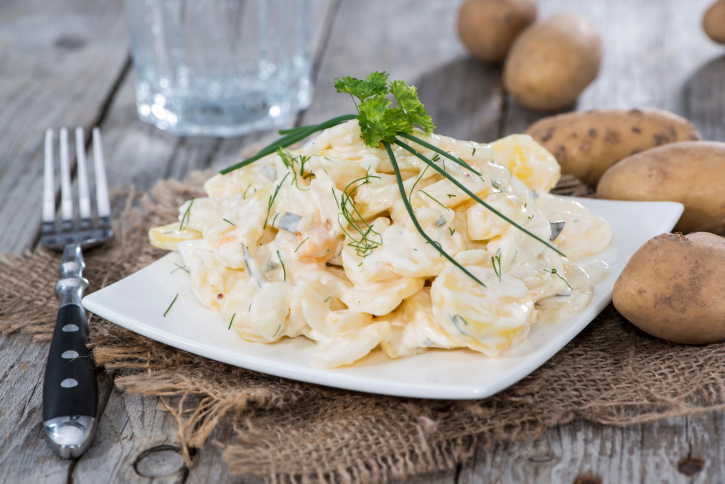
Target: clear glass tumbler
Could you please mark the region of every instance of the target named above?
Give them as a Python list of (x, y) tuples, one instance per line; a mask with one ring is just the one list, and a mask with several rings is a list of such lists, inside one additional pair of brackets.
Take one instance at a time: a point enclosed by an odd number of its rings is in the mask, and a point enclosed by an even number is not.
[(284, 125), (296, 112), (309, 106), (313, 96), (311, 53), (311, 14), (309, 0), (125, 0), (136, 81), (137, 107), (140, 119), (176, 135), (204, 135), (229, 137)]

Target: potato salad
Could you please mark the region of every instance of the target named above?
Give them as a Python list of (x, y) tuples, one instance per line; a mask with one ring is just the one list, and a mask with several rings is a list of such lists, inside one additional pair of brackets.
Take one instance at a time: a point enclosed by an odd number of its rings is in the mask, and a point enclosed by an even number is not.
[[(203, 186), (208, 197), (189, 200), (180, 207), (178, 222), (149, 230), (153, 246), (181, 252), (197, 301), (220, 315), (216, 324), (227, 326), (245, 340), (262, 343), (303, 336), (319, 345), (311, 360), (315, 366), (331, 368), (352, 364), (379, 347), (390, 359), (410, 356), (434, 349), (468, 348), (494, 358), (525, 340), (532, 324), (552, 324), (575, 316), (591, 301), (593, 284), (589, 274), (575, 262), (604, 250), (611, 240), (611, 226), (576, 202), (548, 194), (561, 175), (555, 158), (527, 135), (511, 135), (489, 145), (416, 132), (418, 138), (465, 161), (477, 174), (421, 145), (409, 143), (466, 188), (520, 226), (557, 247), (566, 258), (482, 206), (454, 184), (397, 144), (392, 147), (408, 200), (420, 227), (433, 243), (422, 237), (405, 207), (386, 148), (365, 146), (357, 119), (322, 131), (313, 142), (298, 150), (280, 150), (236, 171), (210, 178)], [(474, 276), (476, 281), (440, 254), (441, 249)]]

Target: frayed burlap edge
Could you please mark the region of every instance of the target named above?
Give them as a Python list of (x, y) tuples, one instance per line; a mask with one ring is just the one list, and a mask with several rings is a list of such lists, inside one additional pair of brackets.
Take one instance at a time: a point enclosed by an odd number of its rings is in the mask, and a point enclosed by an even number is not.
[[(445, 470), (469, 458), (476, 446), (538, 438), (549, 428), (579, 418), (607, 425), (627, 425), (723, 408), (725, 401), (725, 345), (679, 346), (655, 339), (633, 328), (610, 306), (583, 332), (536, 372), (505, 391), (482, 401), (435, 401), (377, 396), (322, 387), (269, 376), (215, 362), (164, 345), (97, 318), (91, 319), (91, 344), (96, 362), (114, 375), (116, 385), (129, 392), (158, 397), (177, 421), (187, 463), (194, 464), (189, 449), (206, 445), (212, 430), (222, 422), (236, 428), (236, 440), (225, 445), (223, 456), (233, 474), (261, 476), (276, 482), (319, 482), (372, 483), (406, 478), (418, 473)], [(176, 220), (181, 201), (202, 194), (200, 186), (207, 174), (195, 174), (186, 183), (165, 179), (147, 193), (137, 193), (129, 186), (118, 192), (113, 205), (123, 213), (115, 223), (117, 236), (110, 244), (86, 253), (87, 275), (96, 289), (121, 279), (163, 255), (147, 243), (147, 228)], [(27, 332), (44, 341), (50, 338), (57, 308), (53, 291), (60, 256), (41, 249), (19, 256), (1, 255), (0, 333)], [(564, 178), (555, 191), (586, 196), (587, 190), (570, 178)]]

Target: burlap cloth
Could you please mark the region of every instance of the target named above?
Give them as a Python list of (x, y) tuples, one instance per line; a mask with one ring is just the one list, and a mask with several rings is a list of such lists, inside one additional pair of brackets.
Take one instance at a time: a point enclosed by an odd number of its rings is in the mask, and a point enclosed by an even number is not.
[[(534, 439), (553, 426), (569, 422), (576, 417), (607, 425), (625, 425), (722, 408), (724, 402), (725, 344), (694, 346), (668, 344), (636, 330), (610, 306), (583, 332), (542, 367), (516, 385), (488, 399), (477, 401), (434, 401), (386, 397), (327, 388), (268, 376), (216, 362), (163, 345), (95, 317), (91, 321), (91, 343), (96, 361), (114, 375), (116, 385), (125, 391), (160, 397), (178, 421), (187, 459), (194, 463), (188, 448), (202, 448), (215, 425), (235, 425), (237, 437), (225, 447), (224, 458), (234, 475), (254, 475), (280, 481), (372, 483), (408, 477), (416, 473), (450, 468), (472, 455), (475, 444)], [(125, 277), (163, 255), (147, 243), (147, 228), (176, 220), (179, 204), (192, 196), (200, 196), (202, 175), (198, 174), (185, 183), (169, 180), (160, 182), (148, 193), (138, 194), (129, 189), (116, 195), (126, 206), (116, 223), (117, 237), (112, 243), (86, 253), (87, 277), (96, 289)], [(21, 331), (49, 340), (57, 308), (53, 291), (60, 256), (42, 249), (22, 256), (1, 257), (0, 329), (6, 333)], [(587, 189), (567, 178), (559, 186), (559, 192), (585, 194)]]

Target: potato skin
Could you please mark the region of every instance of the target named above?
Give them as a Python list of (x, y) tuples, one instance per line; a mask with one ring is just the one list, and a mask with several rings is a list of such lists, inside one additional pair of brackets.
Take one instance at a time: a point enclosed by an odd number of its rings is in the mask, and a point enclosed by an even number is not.
[(536, 20), (538, 10), (536, 0), (467, 0), (461, 7), (458, 14), (457, 28), (461, 40), (473, 56), (487, 63), (502, 63), (512, 43), (521, 31)]
[(675, 143), (648, 150), (625, 159), (616, 164), (605, 173), (597, 187), (597, 196), (604, 199), (646, 201), (677, 201), (685, 206), (684, 213), (673, 230), (685, 233), (697, 231), (705, 231), (720, 234), (725, 233), (725, 188), (722, 184), (725, 180), (725, 143), (715, 142), (694, 142)]
[(703, 28), (708, 37), (715, 42), (722, 44), (725, 44), (725, 0), (718, 0), (708, 8), (703, 17)]
[(546, 111), (559, 109), (570, 105), (597, 76), (602, 59), (602, 43), (601, 38), (594, 25), (587, 19), (575, 14), (557, 14), (542, 22), (533, 24), (521, 33), (511, 48), (505, 62), (503, 76), (504, 86), (517, 102), (523, 106), (532, 109)]
[(672, 342), (688, 344), (703, 344), (725, 340), (725, 239), (711, 233), (695, 233), (685, 236), (678, 234), (662, 234), (648, 241), (632, 257), (615, 283), (613, 294), (613, 302), (616, 309), (635, 326), (652, 335)]
[(555, 156), (562, 168), (562, 173), (571, 174), (590, 186), (595, 186), (605, 171), (615, 163), (633, 154), (665, 144), (681, 141), (700, 140), (700, 134), (692, 123), (682, 117), (667, 111), (646, 108), (627, 110), (596, 110), (568, 113), (542, 119), (529, 127), (526, 132)]

